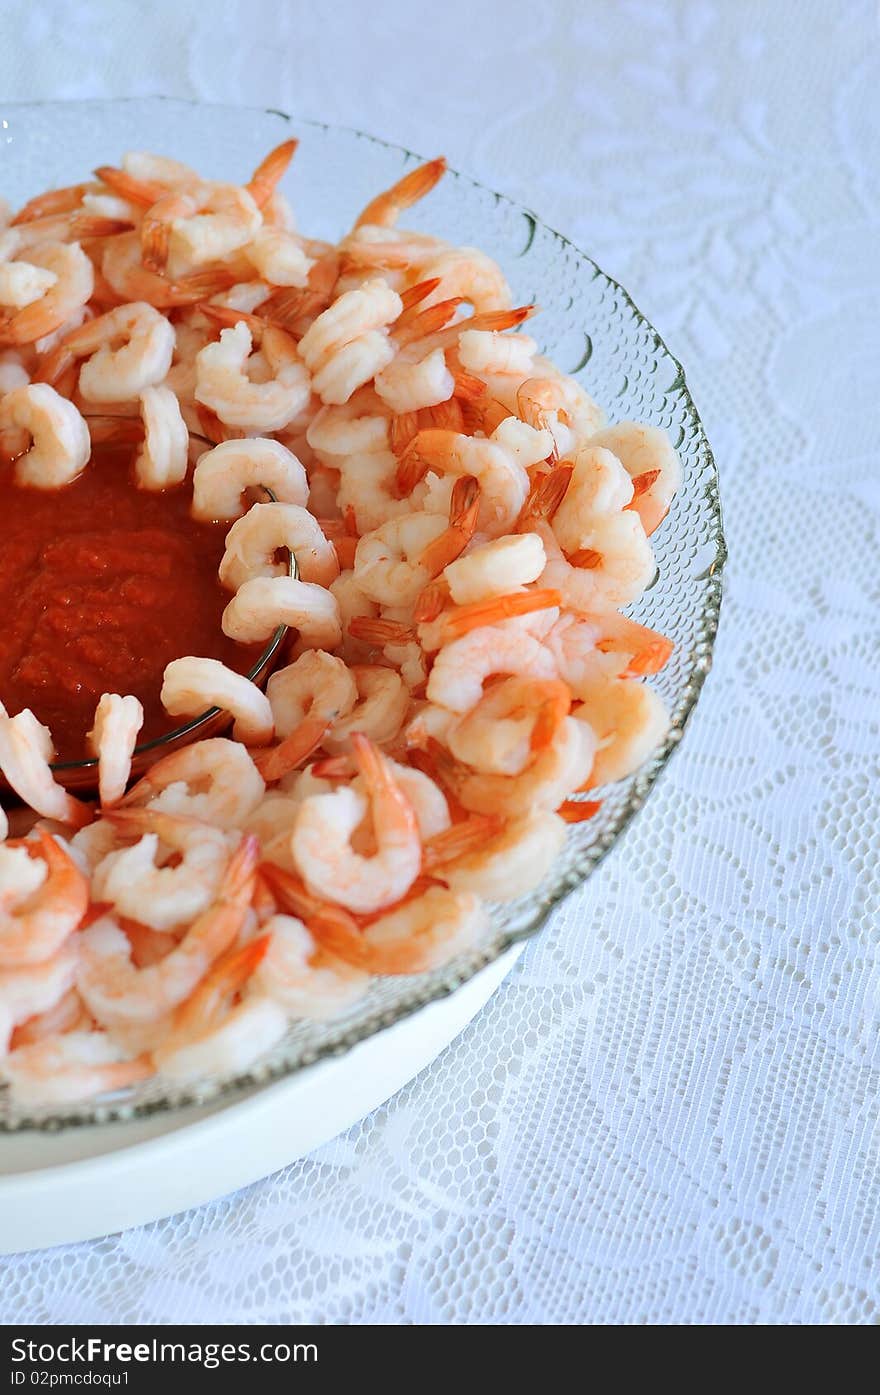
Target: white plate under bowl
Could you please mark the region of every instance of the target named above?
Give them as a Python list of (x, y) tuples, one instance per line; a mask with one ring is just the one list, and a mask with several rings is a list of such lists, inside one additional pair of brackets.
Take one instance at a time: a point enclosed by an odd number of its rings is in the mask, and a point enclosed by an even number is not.
[(200, 1205), (272, 1173), (337, 1135), (391, 1096), (433, 1060), (477, 1014), (523, 952), (521, 944), (509, 950), (453, 994), (360, 1043), (341, 1057), (330, 1057), (278, 1083), (253, 1089), (238, 1098), (128, 1122), (68, 1129), (56, 1134), (31, 1130), (0, 1136), (0, 1255), (95, 1238)]

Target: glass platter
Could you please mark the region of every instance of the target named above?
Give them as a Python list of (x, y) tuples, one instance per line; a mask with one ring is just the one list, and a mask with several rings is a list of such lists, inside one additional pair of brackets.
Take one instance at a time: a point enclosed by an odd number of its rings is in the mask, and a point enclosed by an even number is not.
[[(290, 1074), (326, 1056), (340, 1053), (460, 986), (514, 943), (538, 933), (553, 909), (590, 875), (636, 815), (681, 737), (710, 667), (721, 597), (721, 574), (726, 554), (713, 457), (679, 364), (627, 294), (584, 254), (523, 207), (451, 170), (427, 200), (408, 212), (404, 223), (459, 244), (480, 246), (501, 264), (518, 303), (537, 302), (542, 311), (528, 326), (541, 348), (606, 408), (610, 420), (634, 419), (666, 428), (679, 452), (685, 479), (669, 514), (653, 538), (658, 577), (630, 613), (674, 640), (674, 654), (663, 671), (651, 679), (672, 713), (668, 740), (635, 776), (601, 792), (602, 808), (590, 822), (572, 826), (566, 848), (542, 886), (518, 902), (496, 909), (486, 942), (445, 967), (416, 977), (376, 980), (368, 996), (344, 1017), (325, 1023), (294, 1023), (281, 1043), (241, 1076), (213, 1077), (187, 1086), (152, 1080), (116, 1096), (69, 1106), (15, 1108), (0, 1088), (0, 1132), (28, 1128), (52, 1129), (131, 1118), (214, 1098)], [(16, 206), (43, 189), (79, 181), (100, 163), (116, 163), (126, 149), (150, 149), (178, 157), (209, 177), (244, 180), (271, 147), (293, 134), (302, 142), (281, 188), (291, 200), (303, 231), (336, 241), (365, 204), (423, 157), (358, 132), (289, 117), (280, 112), (141, 98), (129, 100), (0, 105), (0, 194)]]

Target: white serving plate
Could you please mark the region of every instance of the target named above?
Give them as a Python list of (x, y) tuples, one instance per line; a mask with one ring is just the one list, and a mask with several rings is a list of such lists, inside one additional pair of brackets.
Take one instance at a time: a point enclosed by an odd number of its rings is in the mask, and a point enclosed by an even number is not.
[(520, 944), (489, 965), (455, 993), (367, 1039), (342, 1056), (328, 1058), (277, 1083), (253, 1089), (233, 1100), (168, 1112), (135, 1121), (67, 1129), (60, 1133), (28, 1131), (0, 1136), (0, 1255), (96, 1238), (208, 1202), (270, 1174), (333, 1138), (386, 1100), (428, 1065), (477, 1014), (523, 952)]

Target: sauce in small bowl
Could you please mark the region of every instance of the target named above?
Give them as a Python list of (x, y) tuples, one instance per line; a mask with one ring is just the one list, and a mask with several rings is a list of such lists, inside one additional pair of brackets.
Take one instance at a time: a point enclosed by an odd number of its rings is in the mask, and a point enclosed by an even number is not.
[(97, 762), (87, 758), (85, 739), (102, 692), (133, 694), (143, 703), (145, 719), (131, 770), (136, 775), (166, 753), (196, 738), (218, 734), (230, 721), (215, 708), (183, 724), (166, 713), (159, 699), (165, 665), (187, 654), (213, 658), (261, 683), (278, 660), (286, 631), (281, 626), (267, 644), (243, 646), (223, 635), (220, 617), (230, 597), (217, 578), (229, 522), (204, 523), (191, 518), (191, 480), (161, 493), (137, 489), (132, 473), (133, 447), (98, 445), (80, 477), (61, 489), (41, 491), (16, 485), (13, 464), (0, 465), (0, 515), (3, 519), (3, 545), (0, 557), (0, 699), (11, 714), (27, 706), (51, 731), (57, 754), (55, 777), (68, 788), (81, 789), (96, 785)]

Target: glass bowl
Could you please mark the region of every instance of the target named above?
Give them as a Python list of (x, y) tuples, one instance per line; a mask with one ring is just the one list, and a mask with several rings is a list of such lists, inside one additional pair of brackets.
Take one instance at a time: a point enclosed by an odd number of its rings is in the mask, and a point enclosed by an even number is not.
[[(16, 1108), (0, 1093), (0, 1130), (60, 1127), (129, 1118), (212, 1098), (283, 1076), (350, 1047), (460, 986), (514, 943), (536, 934), (555, 906), (590, 875), (638, 812), (682, 735), (709, 670), (721, 599), (721, 573), (726, 554), (713, 457), (681, 367), (623, 288), (562, 236), (543, 224), (533, 212), (451, 170), (426, 201), (409, 211), (405, 224), (461, 244), (478, 245), (498, 260), (511, 283), (516, 303), (537, 302), (542, 311), (528, 327), (542, 348), (605, 407), (611, 420), (634, 419), (666, 428), (679, 452), (685, 478), (669, 514), (653, 538), (658, 576), (630, 613), (674, 640), (674, 654), (652, 681), (671, 711), (670, 735), (636, 775), (601, 792), (602, 807), (591, 821), (571, 827), (566, 848), (541, 886), (518, 902), (494, 909), (491, 928), (482, 944), (442, 968), (415, 977), (376, 979), (368, 995), (343, 1017), (325, 1023), (295, 1022), (277, 1046), (244, 1074), (182, 1085), (152, 1080), (116, 1096), (64, 1107)], [(0, 191), (15, 205), (46, 187), (79, 181), (98, 164), (117, 161), (126, 149), (149, 148), (178, 157), (211, 177), (244, 179), (272, 146), (295, 134), (301, 143), (282, 187), (293, 203), (301, 227), (316, 237), (337, 239), (367, 202), (423, 157), (358, 132), (290, 118), (283, 113), (139, 97), (131, 100), (0, 106)]]

